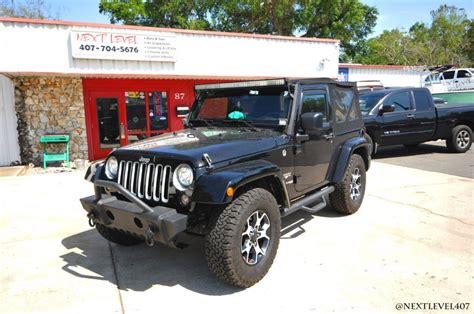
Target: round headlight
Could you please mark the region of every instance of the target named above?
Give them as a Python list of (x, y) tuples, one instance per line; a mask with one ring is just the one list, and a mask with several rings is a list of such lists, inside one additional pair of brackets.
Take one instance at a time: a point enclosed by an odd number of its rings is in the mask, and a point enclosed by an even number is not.
[(192, 169), (189, 165), (185, 164), (180, 164), (175, 170), (173, 176), (173, 185), (179, 190), (183, 191), (189, 188), (193, 183), (194, 178), (194, 174)]
[(105, 172), (106, 176), (110, 179), (115, 179), (117, 175), (118, 169), (118, 162), (116, 158), (112, 156), (113, 157), (108, 158), (107, 163), (106, 161)]

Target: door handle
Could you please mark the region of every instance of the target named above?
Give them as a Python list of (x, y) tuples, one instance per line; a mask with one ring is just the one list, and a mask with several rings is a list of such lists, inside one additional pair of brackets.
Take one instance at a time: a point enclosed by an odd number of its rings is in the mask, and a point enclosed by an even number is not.
[(324, 134), (322, 137), (326, 140), (330, 140), (334, 138), (334, 134), (332, 133), (327, 133), (329, 134)]
[(409, 113), (411, 114), (407, 114), (406, 117), (409, 119), (413, 119), (415, 116), (416, 115)]
[(121, 139), (125, 139), (125, 128), (123, 123), (120, 123), (120, 137)]

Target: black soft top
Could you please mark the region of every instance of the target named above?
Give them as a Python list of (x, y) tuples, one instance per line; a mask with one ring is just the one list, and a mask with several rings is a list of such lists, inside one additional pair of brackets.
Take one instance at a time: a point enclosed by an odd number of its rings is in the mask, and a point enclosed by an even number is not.
[(277, 79), (272, 79), (254, 80), (246, 81), (226, 82), (220, 83), (198, 84), (194, 86), (195, 91), (206, 90), (231, 89), (245, 88), (260, 87), (269, 87), (286, 86), (290, 84), (301, 84), (305, 85), (322, 84), (330, 84), (348, 88), (356, 87), (356, 82), (341, 82), (328, 78), (279, 78)]

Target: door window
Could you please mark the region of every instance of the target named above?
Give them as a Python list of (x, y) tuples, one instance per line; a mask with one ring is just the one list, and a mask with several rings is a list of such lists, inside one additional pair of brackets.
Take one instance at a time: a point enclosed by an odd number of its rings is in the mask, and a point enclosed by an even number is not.
[(426, 92), (422, 90), (414, 90), (413, 92), (415, 100), (416, 110), (419, 111), (429, 111), (431, 102), (428, 96), (427, 92)]
[(152, 132), (155, 131), (164, 130), (168, 129), (168, 109), (167, 92), (149, 92), (148, 95), (149, 112), (150, 124), (150, 128)]
[(444, 71), (441, 78), (446, 80), (451, 79), (455, 78), (454, 77), (455, 71), (446, 71), (445, 73)]
[(108, 149), (118, 147), (120, 147), (119, 113), (118, 104), (118, 98), (101, 98), (97, 97), (96, 100), (96, 112), (97, 110), (99, 145), (100, 149)]
[(385, 105), (390, 105), (394, 104), (395, 108), (394, 112), (402, 112), (413, 109), (411, 107), (410, 93), (408, 92), (401, 92), (392, 95), (387, 98), (383, 103)]
[(471, 73), (467, 72), (469, 71), (463, 70), (458, 70), (457, 74), (457, 78), (470, 78), (472, 77)]
[(317, 112), (325, 114), (324, 115), (324, 121), (327, 121), (326, 94), (320, 93), (305, 93), (303, 97), (303, 99), (301, 113), (302, 114), (310, 112), (318, 113)]

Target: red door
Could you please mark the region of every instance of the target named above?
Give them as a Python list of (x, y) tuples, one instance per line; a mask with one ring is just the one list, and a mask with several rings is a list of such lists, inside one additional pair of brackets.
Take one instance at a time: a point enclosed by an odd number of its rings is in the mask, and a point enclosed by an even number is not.
[(90, 92), (91, 101), (90, 114), (91, 118), (92, 148), (93, 156), (97, 159), (105, 158), (111, 150), (127, 144), (127, 140), (125, 130), (124, 101), (122, 97), (123, 93), (117, 92)]
[(170, 131), (170, 127), (168, 111), (168, 93), (165, 91), (128, 91), (124, 92), (118, 91), (103, 92), (91, 91), (90, 96), (90, 104), (92, 143), (92, 151), (93, 159), (98, 159), (105, 158), (112, 149), (120, 147), (136, 141)]

